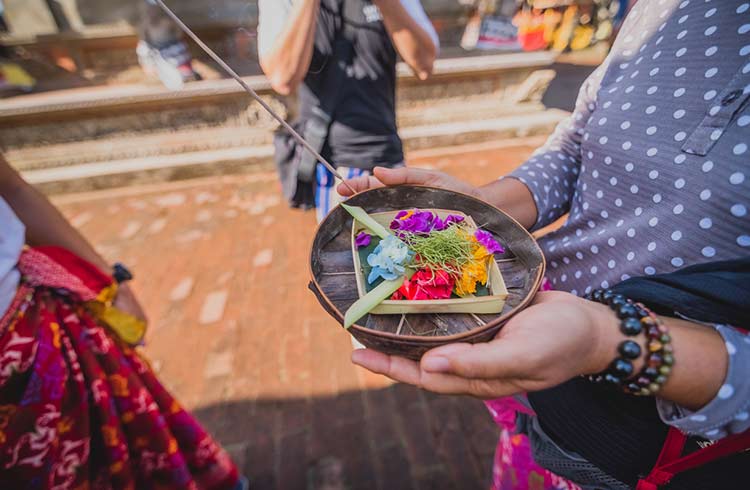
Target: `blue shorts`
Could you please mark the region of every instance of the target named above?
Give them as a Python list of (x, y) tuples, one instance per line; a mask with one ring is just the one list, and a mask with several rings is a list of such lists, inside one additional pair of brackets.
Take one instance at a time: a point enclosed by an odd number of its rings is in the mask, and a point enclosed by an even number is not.
[[(316, 188), (315, 199), (316, 213), (317, 221), (321, 222), (328, 214), (342, 199), (336, 190), (336, 187), (338, 183), (336, 177), (326, 168), (322, 164), (318, 163), (316, 171), (317, 184)], [(350, 179), (371, 174), (369, 170), (341, 166), (336, 168), (341, 176), (346, 179)]]

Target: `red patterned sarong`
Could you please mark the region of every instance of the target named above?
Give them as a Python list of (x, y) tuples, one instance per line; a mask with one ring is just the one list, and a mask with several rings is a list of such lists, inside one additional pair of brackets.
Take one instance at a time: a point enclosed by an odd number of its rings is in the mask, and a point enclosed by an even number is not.
[(144, 360), (96, 317), (91, 304), (113, 281), (90, 264), (62, 249), (46, 247), (24, 251), (19, 264), (23, 280), (13, 304), (0, 322), (0, 484), (1, 488), (54, 489), (233, 489), (238, 481), (237, 470), (228, 455), (161, 385)]

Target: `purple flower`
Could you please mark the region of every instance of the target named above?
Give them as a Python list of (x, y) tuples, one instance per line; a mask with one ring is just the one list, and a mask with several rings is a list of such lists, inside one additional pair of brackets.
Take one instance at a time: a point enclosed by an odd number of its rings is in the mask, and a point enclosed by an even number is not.
[(457, 224), (462, 222), (466, 219), (462, 216), (456, 215), (449, 215), (443, 220), (436, 216), (436, 222), (441, 224), (439, 226), (436, 224), (435, 230), (441, 231), (447, 228), (452, 224)]
[(391, 229), (401, 233), (407, 232), (425, 235), (434, 230), (439, 231), (445, 230), (450, 225), (464, 221), (464, 217), (456, 215), (449, 215), (444, 220), (435, 214), (429, 211), (414, 210), (400, 211), (395, 217), (390, 226)]
[(372, 240), (372, 236), (364, 232), (360, 232), (356, 237), (355, 239), (355, 243), (357, 248), (361, 248), (369, 246)]
[(491, 254), (500, 253), (504, 253), (505, 251), (504, 247), (497, 242), (490, 233), (480, 229), (477, 229), (474, 234), (474, 236), (480, 244), (486, 248)]

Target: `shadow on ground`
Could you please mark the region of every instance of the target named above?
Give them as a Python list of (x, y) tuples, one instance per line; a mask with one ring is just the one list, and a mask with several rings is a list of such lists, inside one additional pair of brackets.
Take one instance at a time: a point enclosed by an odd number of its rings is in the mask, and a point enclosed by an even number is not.
[(252, 489), (309, 489), (322, 490), (359, 489), (486, 489), (490, 484), (492, 459), (498, 436), (497, 428), (482, 403), (474, 399), (433, 395), (406, 385), (394, 385), (384, 389), (351, 392), (325, 397), (229, 402), (196, 409), (194, 413), (230, 452), (243, 473), (249, 477)]

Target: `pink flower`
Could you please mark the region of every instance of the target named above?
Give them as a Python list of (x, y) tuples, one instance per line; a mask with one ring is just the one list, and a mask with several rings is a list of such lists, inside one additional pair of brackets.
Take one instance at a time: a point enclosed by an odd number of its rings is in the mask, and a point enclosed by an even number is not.
[(392, 299), (399, 300), (426, 300), (447, 299), (451, 297), (452, 291), (455, 285), (455, 281), (451, 275), (444, 271), (434, 271), (423, 269), (416, 272), (412, 278), (404, 283), (400, 289), (392, 296)]

